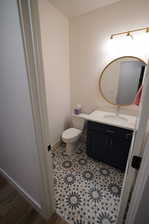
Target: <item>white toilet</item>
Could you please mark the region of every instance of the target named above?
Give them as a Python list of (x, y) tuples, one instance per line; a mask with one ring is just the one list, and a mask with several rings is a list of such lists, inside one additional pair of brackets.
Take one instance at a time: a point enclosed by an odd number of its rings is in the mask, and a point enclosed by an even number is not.
[(70, 128), (64, 131), (62, 135), (62, 139), (66, 144), (66, 150), (67, 154), (71, 155), (72, 152), (77, 145), (79, 139), (82, 133), (82, 132), (84, 125), (84, 119), (78, 117), (74, 115), (73, 117), (72, 115), (72, 120), (73, 128)]

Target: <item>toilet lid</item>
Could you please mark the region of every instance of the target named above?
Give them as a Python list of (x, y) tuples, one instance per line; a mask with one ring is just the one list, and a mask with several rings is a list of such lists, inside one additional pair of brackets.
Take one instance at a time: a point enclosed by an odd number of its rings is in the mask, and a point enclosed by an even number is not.
[(74, 138), (81, 134), (81, 130), (74, 128), (70, 128), (68, 129), (63, 132), (63, 136), (62, 137), (66, 139), (69, 139)]

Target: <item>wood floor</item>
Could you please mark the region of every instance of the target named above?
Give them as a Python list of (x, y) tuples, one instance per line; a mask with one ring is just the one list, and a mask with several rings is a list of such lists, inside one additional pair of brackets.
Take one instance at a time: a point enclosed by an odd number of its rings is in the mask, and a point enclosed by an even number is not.
[(67, 224), (61, 217), (56, 214), (55, 214), (51, 217), (49, 221), (45, 221), (30, 205), (20, 195), (4, 178), (0, 176), (0, 224)]
[(61, 218), (61, 217), (56, 214), (54, 216), (53, 214), (53, 218), (52, 216), (48, 223), (49, 224), (69, 224)]

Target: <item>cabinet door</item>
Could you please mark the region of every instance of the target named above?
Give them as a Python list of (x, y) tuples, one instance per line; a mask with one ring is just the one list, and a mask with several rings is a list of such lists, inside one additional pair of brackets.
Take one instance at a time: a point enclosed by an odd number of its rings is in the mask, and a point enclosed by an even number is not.
[(131, 142), (131, 141), (125, 139), (125, 136), (117, 138), (116, 136), (111, 136), (109, 141), (108, 150), (109, 159), (108, 163), (113, 166), (120, 169), (120, 170), (124, 171), (126, 166), (128, 155), (129, 150)]
[(101, 161), (121, 170), (124, 171), (126, 166), (128, 155), (132, 137), (132, 132), (128, 130), (123, 129), (110, 126), (106, 125), (101, 125), (93, 122), (89, 122), (88, 124), (87, 137), (87, 155), (99, 161)]
[(87, 145), (87, 154), (93, 158), (100, 161), (105, 161), (107, 153), (107, 147), (109, 143), (108, 144), (109, 140), (109, 139), (108, 135), (104, 134), (104, 133), (92, 130), (88, 130)]

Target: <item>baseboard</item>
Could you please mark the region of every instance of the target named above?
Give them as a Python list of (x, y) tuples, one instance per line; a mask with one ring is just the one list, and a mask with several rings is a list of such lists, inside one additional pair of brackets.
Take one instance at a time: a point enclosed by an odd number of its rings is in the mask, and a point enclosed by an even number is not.
[(61, 138), (58, 142), (53, 145), (52, 144), (52, 149), (56, 149), (62, 145), (62, 141)]
[(28, 201), (37, 212), (41, 213), (41, 207), (39, 203), (33, 199), (31, 195), (28, 193), (17, 183), (2, 169), (0, 167), (0, 173), (12, 186), (13, 187), (19, 192), (24, 199)]

